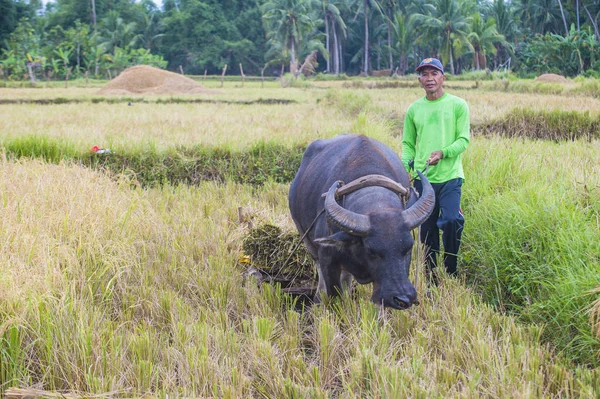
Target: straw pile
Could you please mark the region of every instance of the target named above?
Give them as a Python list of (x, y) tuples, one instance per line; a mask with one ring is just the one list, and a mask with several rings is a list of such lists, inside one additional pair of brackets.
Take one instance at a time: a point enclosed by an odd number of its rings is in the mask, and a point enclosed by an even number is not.
[(554, 83), (566, 83), (569, 81), (565, 77), (557, 74), (547, 73), (548, 74), (543, 74), (537, 77), (535, 81)]
[(117, 77), (113, 79), (100, 90), (98, 94), (109, 95), (152, 94), (197, 94), (214, 93), (216, 92), (205, 88), (200, 84), (193, 80), (182, 75), (145, 65), (138, 65), (125, 70)]

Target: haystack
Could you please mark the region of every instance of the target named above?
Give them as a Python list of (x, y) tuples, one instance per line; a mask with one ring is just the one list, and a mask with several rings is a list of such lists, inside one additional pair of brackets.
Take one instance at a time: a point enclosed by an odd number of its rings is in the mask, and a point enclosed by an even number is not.
[(138, 65), (125, 70), (117, 77), (113, 79), (100, 90), (98, 94), (109, 95), (150, 94), (199, 94), (216, 93), (215, 91), (207, 89), (197, 82), (182, 75), (146, 65)]
[(548, 74), (543, 74), (537, 77), (535, 81), (554, 83), (566, 83), (569, 81), (565, 77), (560, 75), (551, 73), (546, 73)]

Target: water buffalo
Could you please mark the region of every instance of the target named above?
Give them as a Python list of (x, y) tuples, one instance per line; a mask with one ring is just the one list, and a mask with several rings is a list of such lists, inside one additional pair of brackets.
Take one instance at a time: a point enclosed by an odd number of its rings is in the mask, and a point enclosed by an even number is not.
[(434, 191), (426, 178), (419, 173), (424, 186), (423, 195), (419, 198), (410, 186), (409, 177), (401, 161), (395, 152), (377, 140), (363, 136), (348, 134), (331, 139), (314, 141), (308, 146), (289, 192), (289, 204), (292, 217), (301, 235), (308, 231), (303, 241), (316, 261), (319, 280), (315, 301), (320, 301), (321, 295), (338, 295), (344, 288), (349, 288), (353, 277), (361, 284), (373, 282), (373, 293), (371, 299), (374, 303), (398, 309), (406, 309), (417, 301), (416, 290), (409, 280), (409, 268), (414, 240), (409, 232), (425, 221), (434, 208)]

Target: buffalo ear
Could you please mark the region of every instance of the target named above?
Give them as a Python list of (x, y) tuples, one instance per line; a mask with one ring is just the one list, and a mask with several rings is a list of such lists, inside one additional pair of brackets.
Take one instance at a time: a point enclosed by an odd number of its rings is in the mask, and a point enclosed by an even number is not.
[(314, 240), (313, 242), (322, 247), (333, 247), (340, 250), (348, 246), (358, 238), (343, 231), (341, 231), (332, 235)]

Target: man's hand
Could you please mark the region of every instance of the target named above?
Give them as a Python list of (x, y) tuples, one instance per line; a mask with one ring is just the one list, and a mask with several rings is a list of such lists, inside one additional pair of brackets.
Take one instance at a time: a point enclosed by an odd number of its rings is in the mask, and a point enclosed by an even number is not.
[(430, 164), (428, 165), (435, 165), (443, 158), (443, 154), (441, 150), (436, 151), (432, 152), (427, 162)]

